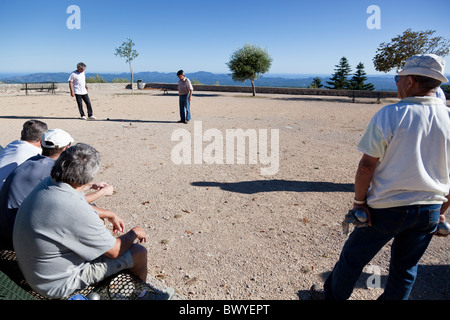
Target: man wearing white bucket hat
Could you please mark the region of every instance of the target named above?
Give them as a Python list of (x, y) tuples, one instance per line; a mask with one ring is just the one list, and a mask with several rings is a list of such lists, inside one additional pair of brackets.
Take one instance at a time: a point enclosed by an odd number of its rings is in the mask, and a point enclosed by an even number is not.
[(449, 206), (450, 172), (450, 111), (435, 94), (439, 84), (449, 82), (444, 74), (445, 62), (441, 57), (431, 54), (411, 56), (407, 61), (404, 68), (398, 73), (397, 90), (400, 102), (383, 108), (375, 114), (358, 145), (358, 149), (363, 153), (355, 176), (355, 195), (353, 208), (361, 210), (368, 215), (368, 226), (355, 228), (344, 245), (339, 260), (325, 282), (323, 291), (317, 284), (310, 287), (313, 299), (321, 298), (343, 300), (349, 298), (363, 269), (387, 242), (393, 239), (388, 279), (381, 299), (401, 300), (408, 299), (417, 276), (418, 264), (437, 228), (438, 221), (445, 221), (444, 214)]

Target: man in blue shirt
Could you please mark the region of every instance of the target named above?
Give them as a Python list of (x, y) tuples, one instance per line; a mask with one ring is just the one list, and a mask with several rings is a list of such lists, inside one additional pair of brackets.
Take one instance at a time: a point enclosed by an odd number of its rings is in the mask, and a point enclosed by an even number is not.
[[(43, 180), (50, 175), (53, 166), (55, 162), (64, 151), (69, 148), (74, 141), (72, 137), (66, 132), (60, 129), (49, 130), (49, 131), (43, 135), (42, 142), (42, 155), (38, 155), (29, 159), (13, 171), (5, 182), (4, 186), (0, 189), (0, 244), (4, 247), (12, 249), (12, 233), (16, 215), (21, 204), (31, 191)], [(100, 218), (109, 220), (112, 224), (114, 233), (122, 232), (124, 228), (124, 224), (123, 220), (110, 210), (100, 208), (92, 204), (92, 206)], [(88, 188), (96, 191), (85, 195), (87, 203), (91, 203), (103, 196), (111, 195), (114, 188), (106, 183), (91, 183)]]
[(66, 132), (60, 129), (53, 129), (43, 134), (42, 141), (42, 153), (32, 157), (16, 168), (8, 177), (2, 187), (0, 193), (0, 242), (4, 243), (10, 249), (12, 245), (12, 232), (16, 215), (19, 208), (22, 202), (35, 186), (45, 178), (49, 176), (56, 159), (74, 142), (73, 138)]

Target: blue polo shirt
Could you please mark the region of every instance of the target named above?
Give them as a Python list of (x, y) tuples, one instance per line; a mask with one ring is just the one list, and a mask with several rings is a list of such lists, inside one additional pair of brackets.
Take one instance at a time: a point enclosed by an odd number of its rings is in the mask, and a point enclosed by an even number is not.
[(23, 163), (12, 172), (5, 181), (0, 192), (0, 237), (12, 240), (12, 234), (15, 218), (18, 210), (22, 202), (35, 187), (45, 178), (50, 176), (51, 170), (55, 162), (55, 159), (40, 155), (36, 155)]

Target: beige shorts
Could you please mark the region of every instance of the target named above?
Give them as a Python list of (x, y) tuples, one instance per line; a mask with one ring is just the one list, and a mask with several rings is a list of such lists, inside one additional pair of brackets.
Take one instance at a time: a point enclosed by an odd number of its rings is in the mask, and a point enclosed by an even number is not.
[(119, 257), (115, 259), (109, 258), (103, 255), (96, 259), (91, 262), (89, 266), (83, 269), (78, 276), (78, 279), (87, 286), (97, 283), (112, 275), (116, 274), (123, 270), (133, 268), (134, 264), (132, 256), (128, 249), (124, 254)]

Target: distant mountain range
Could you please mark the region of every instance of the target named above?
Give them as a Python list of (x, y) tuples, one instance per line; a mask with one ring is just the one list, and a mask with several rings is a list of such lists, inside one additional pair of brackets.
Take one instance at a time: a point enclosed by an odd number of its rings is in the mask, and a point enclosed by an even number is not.
[[(312, 75), (278, 75), (266, 75), (255, 81), (255, 86), (270, 87), (308, 87), (316, 76)], [(22, 83), (45, 82), (60, 82), (64, 83), (68, 80), (70, 73), (34, 73), (26, 75), (4, 75), (0, 74), (0, 81), (6, 83)], [(189, 79), (198, 83), (210, 85), (218, 84), (219, 85), (228, 85), (251, 86), (249, 81), (242, 83), (233, 81), (232, 77), (228, 74), (213, 73), (202, 71), (186, 74)], [(135, 82), (139, 79), (146, 83), (176, 83), (178, 79), (175, 72), (171, 73), (153, 72), (139, 72), (134, 74)], [(383, 91), (395, 91), (396, 87), (392, 75), (373, 76), (369, 75), (367, 82), (375, 85), (376, 90)], [(111, 74), (107, 73), (86, 73), (86, 77), (94, 77), (98, 75), (103, 78), (106, 82), (111, 82), (114, 78), (125, 79), (130, 79), (130, 73)], [(330, 76), (317, 75), (322, 81), (325, 86)]]

